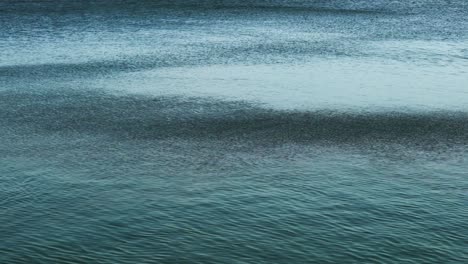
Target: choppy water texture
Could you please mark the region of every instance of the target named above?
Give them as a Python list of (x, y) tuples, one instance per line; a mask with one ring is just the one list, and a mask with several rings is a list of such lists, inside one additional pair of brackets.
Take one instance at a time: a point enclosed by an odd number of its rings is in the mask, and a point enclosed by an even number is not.
[(371, 1), (367, 0), (276, 0), (74, 1), (4, 0), (0, 2), (0, 263), (468, 263), (468, 0)]

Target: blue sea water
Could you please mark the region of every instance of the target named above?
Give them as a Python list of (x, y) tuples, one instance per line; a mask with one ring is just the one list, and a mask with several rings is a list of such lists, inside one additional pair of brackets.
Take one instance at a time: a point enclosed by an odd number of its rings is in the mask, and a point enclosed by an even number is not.
[(367, 0), (271, 0), (77, 1), (4, 0), (0, 2), (0, 263), (468, 263), (468, 1), (460, 0), (371, 1)]

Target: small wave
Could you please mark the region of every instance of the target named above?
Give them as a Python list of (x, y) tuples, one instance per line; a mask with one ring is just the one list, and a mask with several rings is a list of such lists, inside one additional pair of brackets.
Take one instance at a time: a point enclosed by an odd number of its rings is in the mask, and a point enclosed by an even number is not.
[(4, 124), (26, 127), (28, 133), (74, 132), (92, 134), (101, 134), (128, 139), (156, 139), (177, 138), (203, 140), (253, 141), (262, 144), (280, 144), (289, 143), (308, 144), (316, 142), (327, 142), (332, 144), (349, 143), (363, 144), (376, 142), (434, 146), (438, 144), (457, 145), (468, 143), (468, 113), (440, 111), (428, 112), (341, 112), (328, 109), (313, 111), (285, 111), (265, 108), (245, 102), (224, 101), (198, 98), (169, 97), (120, 96), (94, 92), (71, 91), (63, 92), (21, 92), (5, 91), (0, 93), (0, 118)]

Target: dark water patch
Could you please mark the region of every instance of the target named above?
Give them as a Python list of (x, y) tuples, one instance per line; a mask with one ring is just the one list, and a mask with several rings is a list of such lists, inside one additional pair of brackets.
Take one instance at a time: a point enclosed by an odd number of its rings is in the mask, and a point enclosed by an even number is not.
[(57, 0), (49, 1), (16, 1), (8, 0), (1, 3), (0, 10), (7, 11), (36, 10), (53, 12), (54, 11), (83, 11), (98, 10), (102, 11), (119, 9), (123, 10), (155, 9), (163, 7), (182, 8), (202, 8), (206, 9), (219, 8), (271, 8), (286, 9), (290, 8), (313, 9), (320, 10), (320, 9), (341, 11), (348, 12), (372, 12), (382, 10), (386, 11), (397, 10), (431, 10), (443, 6), (454, 9), (459, 9), (467, 6), (463, 0), (447, 1), (434, 0), (424, 1), (391, 1), (379, 0), (375, 1), (365, 0), (346, 0), (342, 1), (334, 0), (316, 0), (312, 1), (302, 0), (251, 0), (247, 1), (233, 0), (205, 0), (201, 1), (195, 0), (161, 0), (157, 1), (147, 0), (140, 1), (126, 0), (120, 0), (111, 2), (96, 0), (74, 1)]
[(44, 12), (53, 13), (55, 12), (63, 14), (73, 12), (101, 12), (105, 11), (110, 12), (120, 10), (121, 12), (140, 11), (148, 12), (148, 10), (156, 11), (161, 8), (184, 9), (191, 9), (195, 10), (200, 9), (208, 10), (213, 9), (235, 9), (249, 11), (245, 9), (254, 10), (262, 10), (287, 12), (290, 11), (313, 12), (358, 13), (370, 13), (379, 12), (379, 10), (375, 10), (379, 5), (346, 4), (340, 3), (324, 3), (308, 1), (229, 1), (210, 0), (200, 1), (185, 0), (183, 1), (140, 1), (122, 0), (110, 2), (104, 1), (78, 1), (74, 2), (58, 0), (52, 1), (4, 1), (0, 6), (0, 11), (7, 12), (15, 12), (19, 13), (26, 12)]
[(166, 66), (175, 65), (175, 61), (167, 61), (155, 59), (143, 59), (143, 61), (139, 55), (140, 60), (111, 60), (93, 61), (78, 63), (51, 63), (22, 65), (0, 66), (0, 75), (7, 77), (31, 78), (38, 77), (48, 77), (85, 76), (100, 75), (119, 72), (120, 71), (133, 71)]
[[(255, 5), (237, 5), (233, 6), (229, 5), (213, 5), (208, 7), (209, 9), (220, 10), (228, 10), (246, 12), (258, 12), (262, 11), (267, 12), (278, 12), (287, 14), (290, 13), (304, 14), (311, 13), (323, 13), (347, 15), (363, 15), (367, 14), (371, 15), (386, 14), (391, 14), (390, 12), (386, 12), (382, 10), (358, 9), (333, 8), (319, 7), (301, 7), (295, 6)], [(183, 5), (182, 8), (199, 9), (206, 9), (208, 6), (191, 5)], [(169, 8), (173, 5), (167, 5), (165, 7)]]
[(133, 56), (122, 55), (112, 59), (92, 60), (81, 62), (47, 63), (11, 65), (0, 66), (0, 78), (17, 80), (28, 79), (75, 77), (87, 77), (114, 74), (124, 72), (134, 72), (169, 67), (212, 65), (231, 65), (236, 64), (253, 65), (259, 62), (272, 64), (292, 62), (303, 59), (309, 56), (349, 57), (348, 56), (364, 54), (353, 46), (354, 41), (350, 40), (345, 43), (323, 40), (295, 40), (281, 39), (279, 40), (267, 40), (263, 42), (253, 41), (238, 43), (232, 41), (220, 44), (214, 43), (179, 43), (175, 49), (154, 54), (145, 54)]
[(21, 92), (3, 91), (0, 97), (1, 112), (0, 117), (4, 124), (25, 126), (35, 133), (74, 132), (89, 134), (103, 134), (124, 139), (166, 139), (171, 138), (204, 140), (243, 141), (255, 142), (259, 144), (276, 145), (291, 143), (305, 144), (323, 142), (334, 144), (350, 143), (354, 144), (389, 143), (398, 143), (429, 148), (441, 145), (449, 146), (466, 145), (468, 141), (468, 114), (463, 112), (424, 112), (420, 113), (406, 112), (346, 112), (329, 110), (305, 111), (286, 111), (270, 109), (244, 102), (235, 102), (211, 100), (198, 98), (126, 96), (117, 96), (103, 93), (70, 91), (62, 92)]

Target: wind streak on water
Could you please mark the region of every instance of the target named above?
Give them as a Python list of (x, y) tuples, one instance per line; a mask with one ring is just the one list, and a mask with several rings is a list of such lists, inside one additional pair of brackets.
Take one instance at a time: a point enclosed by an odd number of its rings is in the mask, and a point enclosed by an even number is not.
[(363, 112), (344, 112), (329, 110), (319, 110), (311, 112), (303, 111), (274, 110), (253, 105), (246, 102), (221, 101), (199, 98), (167, 97), (119, 96), (94, 92), (18, 92), (6, 91), (0, 93), (2, 109), (0, 116), (5, 124), (25, 126), (32, 130), (44, 133), (57, 132), (76, 132), (90, 134), (101, 134), (130, 139), (195, 138), (211, 140), (246, 140), (264, 144), (304, 143), (325, 142), (332, 144), (348, 143), (367, 144), (374, 142), (395, 142), (425, 146), (435, 146), (440, 144), (457, 145), (466, 145), (468, 141), (468, 115), (463, 112), (428, 112), (416, 113), (394, 112), (369, 113)]

